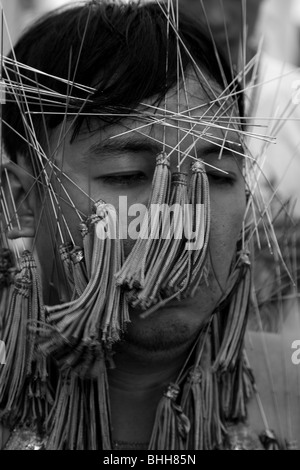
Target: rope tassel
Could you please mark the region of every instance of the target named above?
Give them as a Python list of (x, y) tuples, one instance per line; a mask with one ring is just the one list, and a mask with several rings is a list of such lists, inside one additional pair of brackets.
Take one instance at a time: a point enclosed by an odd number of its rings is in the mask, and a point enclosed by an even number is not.
[(116, 274), (117, 284), (121, 286), (125, 286), (130, 289), (143, 289), (147, 284), (146, 278), (149, 271), (154, 253), (157, 253), (157, 248), (160, 243), (159, 236), (161, 232), (161, 220), (159, 216), (159, 211), (153, 212), (152, 208), (160, 206), (168, 202), (170, 190), (170, 179), (171, 179), (169, 159), (165, 153), (157, 155), (155, 172), (153, 178), (152, 191), (148, 207), (147, 215), (144, 219), (141, 228), (139, 236), (130, 253), (123, 265), (121, 270)]
[(184, 444), (190, 429), (190, 424), (189, 420), (182, 410), (180, 405), (176, 401), (178, 397), (180, 390), (179, 386), (175, 383), (170, 383), (167, 389), (159, 403), (157, 408), (154, 425), (150, 441), (149, 450), (179, 450), (185, 448)]
[(86, 267), (84, 261), (84, 257), (83, 250), (79, 247), (74, 247), (73, 242), (67, 242), (60, 246), (59, 251), (67, 281), (71, 294), (72, 299), (81, 295), (85, 289), (87, 285), (87, 276)]
[[(93, 255), (91, 261), (91, 276), (84, 289), (84, 275), (80, 267), (80, 273), (82, 294), (77, 299), (60, 305), (46, 307), (48, 326), (43, 326), (44, 339), (40, 347), (45, 354), (53, 354), (62, 367), (76, 367), (80, 369), (83, 364), (85, 372), (92, 360), (102, 352), (102, 341), (109, 347), (111, 343), (120, 339), (120, 335), (129, 319), (128, 310), (123, 291), (115, 284), (114, 275), (120, 268), (123, 256), (120, 241), (117, 237), (118, 231), (116, 213), (111, 207), (100, 200), (95, 206), (96, 216), (88, 218), (88, 230), (93, 233)], [(82, 260), (82, 253), (76, 250), (72, 252)], [(77, 279), (77, 290), (79, 284)]]
[(97, 370), (97, 375), (92, 378), (80, 378), (74, 371), (70, 370), (60, 373), (55, 402), (48, 420), (49, 438), (46, 448), (48, 450), (111, 450), (110, 415), (106, 370), (103, 357), (94, 365)]
[[(189, 200), (189, 205), (184, 206), (184, 222), (185, 248), (180, 259), (174, 264), (173, 268), (166, 281), (166, 288), (170, 291), (181, 290), (181, 298), (188, 294), (193, 296), (201, 280), (207, 253), (210, 225), (210, 210), (209, 187), (208, 179), (204, 168), (204, 164), (202, 160), (198, 160), (192, 164), (192, 175), (190, 183)], [(182, 289), (183, 286), (187, 286), (186, 288)]]
[(221, 400), (223, 413), (226, 418), (234, 420), (244, 420), (247, 416), (247, 403), (252, 395), (254, 382), (251, 376), (252, 371), (248, 368), (242, 355), (236, 363), (235, 368), (230, 372), (222, 373), (219, 379), (222, 386)]
[(93, 225), (93, 219), (97, 218), (96, 214), (92, 214), (88, 220), (87, 223), (81, 223), (79, 226), (83, 242), (83, 246), (84, 256), (86, 271), (88, 279), (90, 279), (91, 275), (91, 268), (93, 253), (93, 233), (90, 229), (89, 231), (88, 225)]
[(172, 174), (171, 195), (169, 202), (170, 214), (170, 221), (173, 229), (172, 236), (166, 240), (162, 240), (157, 250), (153, 255), (153, 259), (146, 282), (145, 288), (141, 291), (136, 293), (132, 306), (140, 306), (145, 309), (150, 307), (151, 303), (156, 304), (144, 313), (144, 317), (149, 315), (175, 297), (179, 299), (194, 295), (203, 277), (207, 277), (207, 269), (206, 262), (210, 225), (210, 211), (209, 184), (202, 159), (192, 164), (192, 174), (189, 195), (187, 191), (187, 175), (179, 172)]
[(73, 243), (69, 242), (67, 242), (60, 246), (59, 249), (60, 256), (62, 263), (64, 272), (66, 279), (66, 284), (69, 288), (70, 296), (73, 297), (75, 290), (75, 285), (73, 269), (72, 268), (71, 253), (73, 249)]
[[(13, 411), (15, 415), (25, 415), (30, 414), (28, 408), (21, 407), (22, 402), (24, 406), (23, 398), (29, 397), (33, 388), (40, 387), (41, 394), (33, 394), (31, 403), (35, 409), (40, 408), (39, 419), (46, 413), (46, 409), (51, 402), (48, 387), (44, 386), (47, 380), (47, 372), (46, 363), (44, 359), (36, 355), (37, 331), (33, 328), (28, 328), (28, 324), (35, 325), (39, 322), (45, 322), (41, 287), (34, 259), (29, 251), (23, 251), (20, 262), (20, 270), (15, 276), (11, 299), (3, 331), (3, 339), (6, 346), (6, 364), (0, 371), (0, 399), (3, 417), (8, 412)], [(36, 420), (34, 414), (32, 420)]]
[[(161, 236), (157, 245), (157, 249), (152, 251), (152, 258), (148, 268), (145, 280), (145, 287), (137, 293), (136, 300), (131, 304), (135, 307), (140, 306), (145, 309), (150, 307), (152, 303), (156, 303), (162, 294), (167, 298), (181, 292), (175, 286), (171, 291), (169, 285), (163, 286), (163, 281), (168, 275), (168, 273), (176, 263), (181, 261), (182, 255), (186, 253), (184, 248), (185, 242), (183, 238), (183, 222), (180, 209), (188, 202), (187, 195), (187, 175), (183, 173), (172, 173), (172, 182), (171, 184), (172, 190), (168, 208), (175, 208), (174, 212), (170, 213), (170, 217), (163, 215), (163, 219), (161, 227)], [(188, 254), (184, 258), (186, 267), (188, 264)]]
[[(153, 312), (156, 307), (150, 308), (155, 304), (160, 305), (175, 297), (179, 298), (185, 295), (193, 295), (201, 279), (207, 252), (210, 222), (210, 215), (208, 181), (203, 162), (199, 160), (192, 165), (193, 175), (191, 181), (190, 197), (187, 191), (187, 175), (181, 172), (173, 173), (171, 183), (171, 192), (165, 188), (169, 186), (170, 172), (166, 165), (166, 158), (163, 154), (158, 156), (152, 196), (149, 204), (151, 216), (150, 225), (148, 217), (143, 221), (140, 236), (117, 277), (117, 284), (126, 286), (132, 291), (127, 295), (132, 307), (140, 307), (145, 310), (150, 309), (146, 314)], [(151, 225), (151, 239), (144, 239), (144, 235)], [(163, 188), (163, 195), (158, 202), (157, 192)], [(167, 210), (168, 214), (164, 213), (159, 212)]]
[(14, 289), (13, 282), (15, 271), (12, 254), (10, 250), (6, 248), (0, 248), (0, 340), (3, 340), (3, 334), (4, 325), (6, 325), (8, 317), (9, 308), (11, 301), (13, 289)]
[(222, 431), (223, 425), (219, 410), (218, 384), (215, 376), (212, 372), (211, 365), (211, 334), (200, 336), (196, 358), (194, 365), (188, 370), (186, 379), (184, 383), (181, 401), (182, 409), (189, 419), (191, 423), (191, 427), (185, 449), (206, 450), (211, 450), (217, 448), (222, 442)]
[(191, 290), (191, 295), (194, 295), (202, 278), (203, 270), (207, 255), (208, 244), (210, 229), (210, 207), (209, 184), (203, 161), (199, 160), (192, 164), (192, 171), (190, 196), (190, 200), (193, 210), (193, 218), (192, 222), (195, 235), (195, 239), (192, 245), (193, 246), (192, 255), (192, 277), (190, 282), (189, 293)]
[(71, 255), (74, 284), (75, 290), (78, 296), (81, 296), (86, 288), (88, 282), (86, 269), (84, 261), (84, 257), (83, 250), (79, 247), (74, 247), (70, 254)]
[(187, 380), (184, 387), (182, 403), (186, 403), (183, 408), (185, 413), (192, 423), (191, 429), (185, 449), (206, 450), (213, 450), (222, 443), (222, 433), (221, 431), (222, 425), (219, 414), (218, 403), (214, 385), (214, 378), (210, 370), (204, 370), (199, 366), (191, 369), (188, 374)]
[(215, 371), (224, 372), (228, 370), (233, 370), (243, 347), (243, 339), (247, 321), (247, 316), (249, 305), (249, 300), (251, 284), (251, 275), (250, 262), (248, 252), (244, 250), (239, 256), (236, 269), (237, 272), (233, 272), (233, 277), (238, 279), (236, 290), (235, 288), (232, 294), (226, 320), (226, 327), (221, 340), (220, 350), (217, 355), (213, 368)]

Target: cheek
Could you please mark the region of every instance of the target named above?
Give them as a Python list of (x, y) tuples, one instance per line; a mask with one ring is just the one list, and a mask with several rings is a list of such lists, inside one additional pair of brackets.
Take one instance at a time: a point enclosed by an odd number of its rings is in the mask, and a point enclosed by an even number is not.
[(236, 251), (236, 247), (240, 234), (245, 211), (245, 195), (244, 191), (237, 191), (229, 197), (217, 197), (211, 196), (211, 226), (209, 248), (209, 253), (212, 273), (222, 287), (224, 287), (230, 270), (231, 263)]
[[(60, 200), (60, 206), (74, 239), (77, 244), (81, 245), (81, 239), (78, 228), (79, 221), (78, 211), (83, 219), (92, 213), (93, 207), (93, 201), (103, 200), (107, 203), (112, 205), (120, 216), (119, 220), (125, 233), (133, 220), (137, 218), (142, 219), (141, 214), (145, 212), (151, 192), (151, 182), (131, 188), (113, 187), (109, 187), (101, 182), (94, 179), (90, 179), (85, 175), (80, 176), (73, 173), (70, 177), (74, 184), (70, 183), (66, 178), (63, 178), (64, 186), (68, 195), (69, 201), (64, 193)], [(125, 251), (130, 250), (135, 240), (125, 240)], [(61, 190), (58, 184), (55, 182), (57, 194), (61, 194)], [(74, 205), (78, 212), (72, 206)]]

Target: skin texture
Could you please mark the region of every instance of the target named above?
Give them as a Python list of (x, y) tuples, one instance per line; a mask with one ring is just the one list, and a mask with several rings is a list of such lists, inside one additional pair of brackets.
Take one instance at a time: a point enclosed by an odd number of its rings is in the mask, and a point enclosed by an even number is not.
[[(131, 309), (130, 314), (131, 320), (122, 342), (115, 347), (114, 361), (117, 367), (109, 372), (109, 376), (113, 429), (113, 438), (143, 442), (149, 439), (157, 404), (165, 385), (176, 377), (186, 358), (188, 352), (199, 331), (217, 305), (224, 291), (240, 233), (246, 204), (244, 178), (242, 172), (243, 158), (226, 149), (219, 160), (220, 148), (224, 135), (223, 130), (212, 128), (208, 129), (210, 141), (217, 142), (219, 147), (199, 138), (195, 145), (196, 154), (206, 162), (210, 188), (211, 210), (211, 228), (209, 246), (210, 271), (209, 276), (209, 285), (202, 283), (194, 298), (168, 305), (146, 319), (141, 319), (138, 311)], [(158, 124), (137, 129), (143, 122), (126, 119), (118, 124), (101, 129), (96, 121), (91, 121), (89, 128), (84, 127), (72, 143), (69, 138), (61, 139), (66, 130), (61, 127), (56, 129), (50, 134), (46, 155), (62, 170), (59, 175), (78, 211), (84, 216), (91, 212), (91, 201), (102, 199), (117, 207), (119, 195), (127, 196), (129, 205), (138, 202), (146, 205), (149, 199), (155, 166), (155, 157), (163, 148), (163, 140), (167, 153), (181, 141), (180, 150), (185, 152), (193, 142), (187, 123), (186, 131), (178, 130), (184, 124), (168, 118), (169, 127)], [(59, 238), (53, 239), (50, 204), (47, 198), (43, 211), (39, 195), (32, 192), (26, 200), (27, 212), (32, 215), (26, 220), (32, 220), (32, 231), (37, 232), (35, 248), (39, 256), (43, 278), (44, 297), (48, 303), (58, 302), (50, 288), (49, 278), (55, 286), (59, 297), (64, 300), (65, 294), (60, 272), (55, 269), (53, 263), (53, 242), (59, 243)], [(172, 112), (194, 109), (191, 115), (212, 115), (220, 108), (216, 105), (208, 109), (209, 97), (191, 73), (186, 80), (186, 90), (181, 89), (178, 98), (176, 90), (170, 90), (162, 107)], [(61, 209), (76, 243), (81, 246), (81, 238), (78, 228), (78, 216), (64, 196), (49, 164), (46, 169), (60, 198)], [(24, 171), (20, 178), (24, 188), (30, 188), (32, 183), (24, 161), (21, 157), (19, 162)], [(226, 136), (227, 141), (236, 142), (235, 150), (240, 151), (238, 132), (230, 131)], [(171, 171), (177, 171), (178, 154), (173, 150), (171, 157)], [(180, 170), (190, 173), (190, 161), (187, 157)], [(129, 254), (135, 240), (127, 240), (124, 253)], [(117, 136), (128, 129), (136, 129), (125, 136)], [(195, 129), (203, 131), (203, 126), (197, 125)], [(222, 169), (222, 173), (208, 165)], [(155, 113), (150, 107), (147, 112)], [(152, 99), (146, 104), (154, 104)]]
[[(161, 143), (165, 138), (166, 150), (176, 147), (178, 139), (182, 141), (180, 149), (183, 153), (194, 141), (188, 132), (180, 131), (175, 127), (165, 128), (158, 124), (112, 139), (129, 128), (135, 130), (142, 122), (127, 120), (99, 131), (95, 122), (90, 132), (85, 128), (72, 144), (68, 139), (56, 149), (62, 129), (57, 128), (50, 137), (51, 154), (55, 160), (56, 164), (69, 179), (61, 177), (79, 213), (89, 215), (91, 202), (85, 194), (90, 194), (93, 201), (102, 199), (118, 208), (118, 195), (127, 196), (129, 206), (137, 202), (147, 205), (150, 194), (156, 155), (163, 147)], [(230, 267), (236, 248), (236, 244), (241, 228), (245, 206), (244, 180), (242, 173), (242, 157), (236, 157), (229, 151), (224, 151), (222, 158), (218, 159), (220, 148), (201, 139), (195, 145), (198, 158), (203, 156), (206, 162), (229, 173), (225, 174), (207, 166), (207, 171), (210, 183), (211, 213), (210, 259), (211, 269), (208, 286), (203, 283), (200, 290), (194, 298), (164, 309), (142, 321), (138, 313), (132, 310), (127, 339), (139, 349), (164, 353), (174, 347), (183, 345), (196, 335), (200, 327), (214, 309), (224, 291)], [(181, 91), (179, 99), (179, 108), (181, 112), (207, 103), (208, 98), (195, 80), (190, 78), (187, 85), (188, 95)], [(78, 230), (78, 215), (61, 197), (61, 208), (76, 244), (81, 245), (81, 236)], [(40, 257), (43, 275), (49, 279), (54, 266), (49, 262), (52, 258), (49, 252), (49, 257)], [(167, 96), (166, 104), (169, 111), (177, 111), (177, 93), (171, 89)], [(37, 237), (37, 251), (43, 253), (51, 250), (51, 243), (44, 237)], [(44, 212), (41, 219), (40, 233), (47, 234), (48, 215)], [(178, 155), (173, 150), (171, 158), (171, 171), (177, 171)], [(190, 172), (191, 161), (188, 157), (182, 165), (181, 171)], [(217, 138), (223, 139), (223, 131), (212, 129), (208, 131)], [(135, 241), (128, 239), (125, 244), (125, 253), (128, 254)], [(238, 142), (238, 133), (231, 132), (226, 139)], [(194, 113), (204, 113), (206, 108), (201, 108)], [(57, 193), (62, 194), (61, 188), (57, 185)], [(136, 140), (142, 148), (136, 149)], [(124, 141), (128, 148), (124, 149)], [(198, 126), (201, 131), (204, 126)], [(39, 220), (36, 213), (35, 220)], [(54, 179), (53, 184), (58, 185)]]

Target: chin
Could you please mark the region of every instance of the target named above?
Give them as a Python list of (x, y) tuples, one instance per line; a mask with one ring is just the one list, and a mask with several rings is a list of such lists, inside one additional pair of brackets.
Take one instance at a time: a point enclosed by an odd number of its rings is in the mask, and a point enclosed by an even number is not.
[(131, 321), (128, 325), (127, 331), (125, 335), (126, 339), (133, 338), (140, 342), (151, 342), (151, 338), (159, 344), (180, 343), (180, 344), (196, 334), (206, 322), (215, 308), (217, 296), (213, 294), (212, 289), (203, 288), (192, 298), (188, 298), (181, 300), (172, 300), (143, 319), (142, 314), (146, 312), (138, 308), (129, 307), (129, 312)]
[(190, 312), (184, 309), (171, 307), (173, 308), (163, 308), (143, 320), (134, 308), (130, 314), (131, 320), (124, 334), (122, 345), (128, 350), (137, 351), (144, 351), (144, 353), (157, 353), (170, 354), (174, 355), (177, 351), (182, 353), (183, 350), (189, 348), (196, 338), (206, 319), (201, 316), (199, 306), (196, 312)]

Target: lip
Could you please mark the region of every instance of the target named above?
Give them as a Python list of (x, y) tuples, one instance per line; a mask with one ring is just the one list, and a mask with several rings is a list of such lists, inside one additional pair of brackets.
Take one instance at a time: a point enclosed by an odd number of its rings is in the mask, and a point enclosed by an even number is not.
[[(178, 300), (180, 299), (176, 300), (173, 299), (158, 307), (156, 311), (177, 308), (184, 308), (190, 306), (192, 298), (185, 298), (187, 299)], [(154, 305), (148, 308), (149, 309), (144, 310), (138, 307), (129, 307), (129, 311), (134, 314), (138, 316), (140, 316), (147, 313), (150, 309), (151, 309), (156, 306)]]
[(175, 299), (171, 300), (164, 305), (163, 306), (162, 308), (168, 308), (179, 307), (177, 306), (183, 307), (190, 304), (190, 302), (191, 298), (185, 298), (187, 299), (178, 300), (180, 299)]

